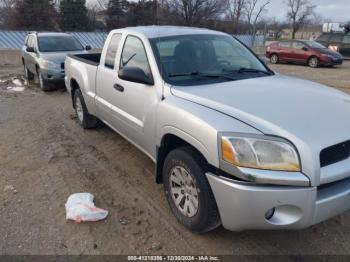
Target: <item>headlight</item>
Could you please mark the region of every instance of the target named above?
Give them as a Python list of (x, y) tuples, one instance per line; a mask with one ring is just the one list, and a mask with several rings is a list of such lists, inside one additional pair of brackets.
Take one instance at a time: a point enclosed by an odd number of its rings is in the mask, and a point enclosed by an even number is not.
[(41, 63), (41, 67), (47, 69), (56, 71), (60, 71), (61, 69), (61, 65), (48, 60), (42, 60)]
[(235, 166), (259, 169), (281, 171), (300, 171), (300, 165), (298, 155), (294, 147), (286, 141), (280, 141), (279, 139), (269, 138), (244, 137), (236, 136), (225, 136), (220, 136), (221, 150), (221, 156), (224, 161)]

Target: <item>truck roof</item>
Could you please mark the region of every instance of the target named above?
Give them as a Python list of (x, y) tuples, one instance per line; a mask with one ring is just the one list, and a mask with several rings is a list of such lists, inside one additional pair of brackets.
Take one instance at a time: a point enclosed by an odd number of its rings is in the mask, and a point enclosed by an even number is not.
[(151, 26), (143, 26), (129, 27), (121, 29), (113, 30), (113, 31), (117, 32), (136, 33), (144, 35), (147, 38), (152, 39), (150, 38), (163, 37), (179, 35), (200, 34), (220, 34), (225, 35), (225, 33), (204, 28), (187, 27), (175, 26), (159, 26), (153, 25)]

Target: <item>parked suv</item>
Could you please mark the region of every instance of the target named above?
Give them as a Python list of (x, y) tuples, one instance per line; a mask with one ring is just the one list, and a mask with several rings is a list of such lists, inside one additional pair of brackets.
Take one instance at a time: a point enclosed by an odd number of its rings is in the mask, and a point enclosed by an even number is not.
[(337, 52), (333, 51), (318, 43), (314, 41), (291, 40), (293, 41), (289, 41), (275, 42), (267, 46), (266, 57), (270, 59), (271, 63), (275, 64), (279, 62), (289, 62), (305, 64), (309, 65), (311, 67), (315, 68), (321, 65), (328, 66), (339, 65), (343, 63), (343, 59), (342, 55)]
[(26, 36), (24, 45), (22, 48), (22, 62), (24, 66), (25, 74), (28, 80), (32, 80), (35, 76), (42, 90), (47, 91), (53, 89), (57, 83), (64, 82), (64, 74), (65, 76), (64, 65), (65, 58), (68, 53), (80, 54), (78, 53), (86, 53), (92, 47), (88, 46), (84, 47), (74, 36), (64, 33), (40, 33), (32, 32)]
[(319, 43), (340, 53), (344, 56), (350, 58), (350, 33), (323, 33), (316, 41)]

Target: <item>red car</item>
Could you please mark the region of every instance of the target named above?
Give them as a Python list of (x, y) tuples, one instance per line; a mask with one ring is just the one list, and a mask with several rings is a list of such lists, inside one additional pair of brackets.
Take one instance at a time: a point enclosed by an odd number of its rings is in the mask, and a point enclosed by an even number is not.
[(289, 62), (305, 64), (309, 65), (311, 67), (315, 68), (322, 65), (325, 66), (341, 65), (343, 62), (343, 58), (341, 54), (337, 52), (333, 51), (318, 43), (314, 41), (290, 40), (292, 41), (287, 41), (275, 42), (267, 46), (266, 57), (270, 59), (271, 63), (275, 64), (279, 62)]

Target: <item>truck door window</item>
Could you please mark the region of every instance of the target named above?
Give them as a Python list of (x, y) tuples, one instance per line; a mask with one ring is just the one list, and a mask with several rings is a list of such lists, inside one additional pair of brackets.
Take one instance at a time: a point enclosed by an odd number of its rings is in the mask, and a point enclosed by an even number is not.
[(131, 67), (136, 67), (142, 69), (145, 73), (146, 75), (151, 76), (151, 72), (146, 53), (144, 46), (140, 39), (134, 36), (128, 36), (125, 42), (121, 58), (120, 68)]
[(107, 67), (113, 69), (114, 69), (114, 66), (117, 52), (121, 38), (122, 35), (120, 34), (114, 34), (112, 37), (108, 47), (107, 50), (105, 58), (105, 67)]

